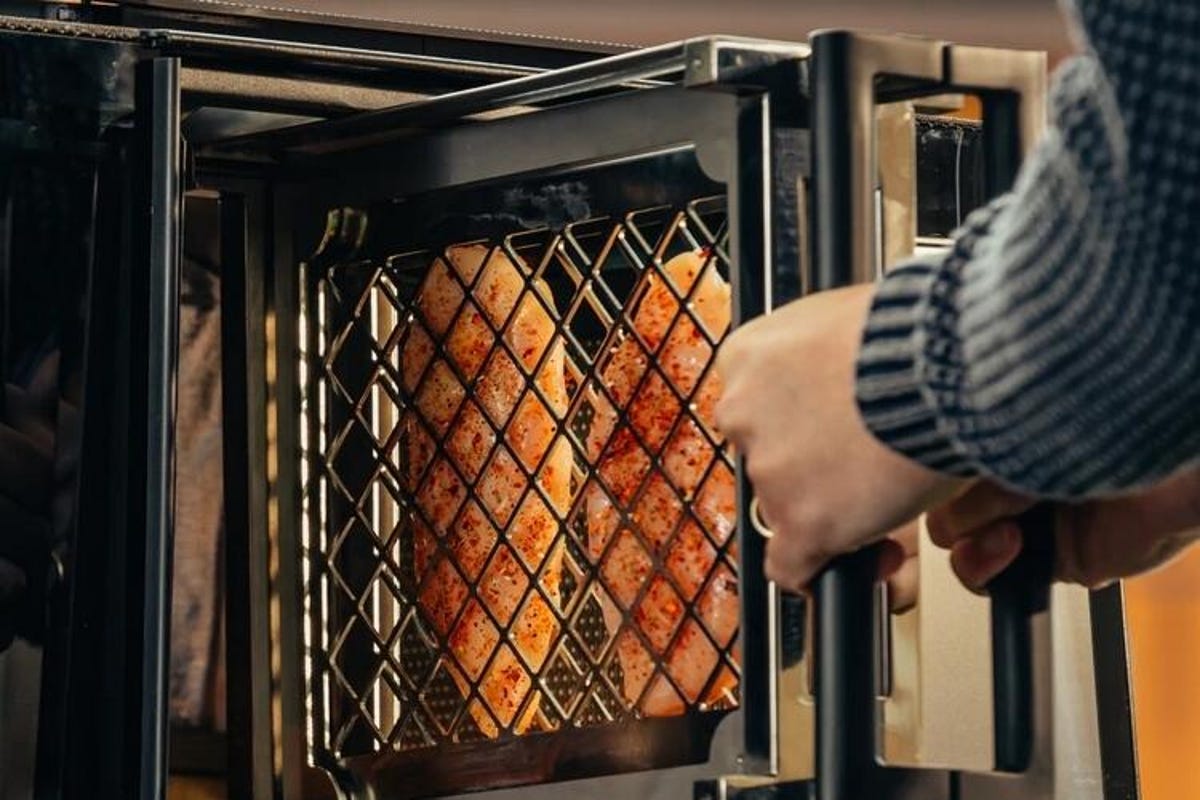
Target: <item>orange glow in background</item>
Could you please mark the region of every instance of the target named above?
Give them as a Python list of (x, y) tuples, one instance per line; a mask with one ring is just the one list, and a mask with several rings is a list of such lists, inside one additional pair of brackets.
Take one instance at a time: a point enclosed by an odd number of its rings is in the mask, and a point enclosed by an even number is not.
[(1133, 700), (1142, 800), (1200, 800), (1200, 545), (1167, 568), (1125, 583)]

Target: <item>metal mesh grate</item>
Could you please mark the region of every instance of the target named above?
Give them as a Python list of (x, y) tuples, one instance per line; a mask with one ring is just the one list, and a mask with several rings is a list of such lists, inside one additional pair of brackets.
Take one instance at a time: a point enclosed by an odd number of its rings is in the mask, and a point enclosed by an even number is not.
[(306, 521), (310, 739), (317, 752), (342, 757), (383, 749), (399, 750), (734, 707), (738, 700), (734, 466), (710, 425), (717, 386), (710, 359), (728, 325), (731, 306), (723, 197), (543, 230), (319, 269), (305, 315), (312, 326), (301, 370)]

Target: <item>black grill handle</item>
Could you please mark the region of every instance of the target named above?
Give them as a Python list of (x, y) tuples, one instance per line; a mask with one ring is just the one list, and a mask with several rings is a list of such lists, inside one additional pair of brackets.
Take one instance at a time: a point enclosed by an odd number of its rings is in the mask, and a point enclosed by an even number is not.
[(1034, 686), (1031, 617), (1047, 609), (1055, 559), (1055, 507), (1049, 503), (1041, 503), (1019, 516), (1017, 522), (1022, 534), (1022, 549), (1016, 560), (988, 584), (987, 589), (991, 597), (995, 770), (1016, 773), (1024, 772), (1030, 764), (1034, 739)]
[[(944, 44), (938, 41), (835, 31), (815, 32), (810, 38), (811, 53), (810, 90), (812, 118), (813, 216), (813, 257), (806, 283), (809, 291), (821, 291), (857, 283), (874, 282), (879, 276), (876, 229), (876, 79), (884, 75), (902, 75), (931, 87), (943, 80)], [(878, 768), (875, 751), (875, 593), (878, 548), (872, 547), (835, 559), (811, 584), (814, 609), (816, 800), (863, 800), (877, 795)]]
[[(811, 100), (813, 196), (813, 255), (806, 283), (809, 292), (876, 280), (881, 274), (877, 256), (875, 104), (950, 90), (978, 91), (984, 103), (985, 194), (991, 197), (1010, 188), (1023, 154), (1028, 151), (1044, 124), (1045, 56), (1040, 54), (951, 45), (938, 41), (833, 30), (810, 35), (809, 95)], [(877, 551), (870, 548), (835, 560), (812, 584), (815, 607), (816, 800), (855, 800), (875, 796), (874, 666), (873, 603)], [(996, 708), (997, 716), (1012, 715), (997, 723), (997, 748), (1014, 744), (1014, 733), (1032, 728), (1032, 667), (1028, 614), (1009, 613), (1024, 608), (1024, 579), (1004, 577), (997, 585), (998, 639), (1002, 639), (996, 677), (1003, 703)], [(1006, 763), (1019, 764), (1022, 751), (1004, 752)]]
[(873, 797), (879, 770), (875, 759), (875, 631), (871, 621), (876, 610), (875, 587), (879, 547), (872, 546), (835, 559), (815, 580), (812, 587), (814, 607), (816, 730), (816, 800), (850, 800)]
[[(1023, 537), (1022, 550), (1016, 561), (990, 583), (993, 674), (994, 770), (1019, 774), (1029, 768), (1034, 744), (1034, 689), (1031, 617), (1047, 608), (1054, 561), (1054, 506), (1047, 503), (1035, 506), (1017, 518)], [(1045, 66), (1041, 53), (998, 54), (985, 48), (955, 46), (947, 62), (952, 83), (977, 89), (983, 106), (984, 193), (989, 199), (1011, 190), (1024, 156), (1032, 147), (1044, 126)]]

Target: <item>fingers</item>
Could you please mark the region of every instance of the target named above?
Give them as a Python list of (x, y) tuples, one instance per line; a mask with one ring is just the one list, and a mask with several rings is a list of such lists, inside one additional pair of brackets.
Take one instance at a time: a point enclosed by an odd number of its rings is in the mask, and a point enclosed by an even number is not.
[(1017, 515), (1029, 509), (1036, 503), (1036, 499), (1012, 492), (988, 481), (980, 481), (954, 499), (930, 511), (927, 517), (927, 524), (932, 542), (940, 547), (948, 549), (962, 539), (974, 535), (976, 531), (991, 523)]
[[(1138, 575), (1167, 562), (1197, 538), (1197, 531), (1186, 526), (1195, 524), (1198, 516), (1194, 504), (1200, 482), (1184, 473), (1141, 493), (1105, 500), (1056, 506), (1054, 579), (1095, 589), (1121, 578)], [(1022, 533), (1015, 519), (1036, 502), (988, 483), (978, 483), (961, 496), (929, 513), (928, 522), (932, 541), (949, 550), (952, 569), (966, 587), (979, 593), (1019, 555), (1022, 545)]]
[[(894, 610), (904, 611), (915, 603), (918, 578), (917, 563), (918, 539), (918, 527), (915, 521), (897, 529), (875, 545), (878, 553), (877, 574), (879, 580), (888, 582)], [(793, 545), (795, 538), (773, 537), (767, 544), (765, 572), (769, 578), (788, 591), (801, 592), (824, 566), (829, 558)], [(760, 506), (759, 513), (764, 524), (770, 527), (769, 515)]]
[(880, 579), (887, 581), (889, 607), (894, 614), (902, 613), (914, 607), (917, 601), (919, 584), (919, 520), (914, 520), (890, 533), (888, 539), (881, 543), (880, 570)]
[[(877, 544), (879, 554), (878, 569), (879, 579), (887, 582), (890, 609), (894, 613), (902, 613), (914, 607), (917, 601), (919, 585), (919, 565), (917, 554), (906, 554), (903, 545), (898, 541), (887, 539)], [(812, 565), (797, 571), (782, 555), (772, 558), (771, 551), (776, 548), (773, 540), (768, 545), (766, 571), (767, 576), (785, 590), (796, 593), (802, 592), (824, 563), (815, 560), (803, 563)], [(798, 574), (805, 574), (808, 578), (799, 578)]]
[(911, 521), (889, 533), (888, 538), (900, 545), (905, 556), (910, 557), (917, 555), (919, 549), (920, 527), (918, 518)]
[(915, 607), (919, 596), (919, 557), (915, 555), (906, 559), (901, 567), (888, 580), (888, 597), (890, 610), (895, 614), (901, 614)]
[(1022, 549), (1022, 533), (1014, 518), (1035, 505), (1036, 499), (1016, 493), (988, 481), (979, 481), (957, 497), (929, 512), (926, 521), (931, 540), (935, 545), (950, 550), (950, 565), (964, 587), (981, 593), (991, 581), (1016, 559)]
[(767, 542), (764, 570), (767, 578), (773, 581), (785, 590), (797, 593), (804, 591), (812, 580), (828, 560), (828, 556), (808, 546), (803, 537), (776, 535)]
[(878, 544), (878, 579), (886, 581), (903, 568), (908, 558), (901, 543), (891, 539), (886, 539)]
[(714, 367), (715, 372), (725, 380), (734, 373), (732, 366), (743, 361), (748, 345), (747, 340), (754, 337), (754, 332), (761, 326), (760, 317), (745, 322), (730, 331), (719, 347), (715, 356)]
[(964, 586), (974, 591), (983, 591), (988, 583), (1016, 559), (1022, 549), (1022, 536), (1019, 528), (1012, 520), (1001, 520), (979, 528), (970, 536), (959, 540), (951, 547), (950, 558), (951, 567)]
[(713, 368), (723, 385), (722, 390), (714, 409), (713, 420), (716, 430), (739, 450), (745, 449), (746, 441), (753, 428), (753, 416), (750, 404), (741, 401), (740, 396), (743, 382), (741, 378), (742, 372), (737, 366), (744, 366), (746, 358), (746, 338), (754, 335), (755, 320), (732, 331), (718, 349)]

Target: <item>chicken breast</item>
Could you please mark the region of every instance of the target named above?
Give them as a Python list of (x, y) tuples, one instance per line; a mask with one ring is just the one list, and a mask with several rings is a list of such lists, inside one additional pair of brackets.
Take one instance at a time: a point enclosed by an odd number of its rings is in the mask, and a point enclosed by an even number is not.
[(541, 668), (556, 637), (562, 553), (556, 537), (570, 499), (571, 450), (557, 428), (568, 406), (563, 343), (555, 334), (555, 315), (549, 291), (502, 252), (479, 245), (454, 247), (434, 263), (419, 291), (415, 314), (401, 350), (401, 376), (413, 409), (404, 414), (403, 472), (416, 505), (412, 520), (419, 607), (452, 658), (444, 658), (478, 728), (490, 738), (510, 727), (519, 734), (528, 728), (538, 708), (531, 672)]
[[(626, 700), (646, 716), (678, 716), (690, 705), (714, 702), (737, 684), (736, 675), (721, 663), (719, 650), (728, 647), (738, 628), (737, 578), (718, 549), (726, 547), (736, 522), (735, 476), (716, 446), (713, 419), (721, 384), (708, 366), (714, 355), (713, 345), (728, 329), (731, 312), (731, 289), (701, 251), (677, 256), (644, 277), (633, 317), (634, 334), (618, 342), (600, 368), (601, 389), (593, 389), (590, 398), (595, 409), (586, 446), (596, 472), (586, 494), (589, 551), (611, 600), (601, 603), (609, 630), (617, 632), (616, 645)], [(655, 661), (663, 662), (665, 674), (655, 674)], [(684, 297), (690, 313), (683, 313), (679, 297)]]

